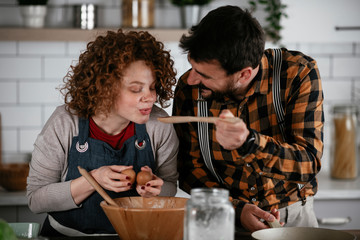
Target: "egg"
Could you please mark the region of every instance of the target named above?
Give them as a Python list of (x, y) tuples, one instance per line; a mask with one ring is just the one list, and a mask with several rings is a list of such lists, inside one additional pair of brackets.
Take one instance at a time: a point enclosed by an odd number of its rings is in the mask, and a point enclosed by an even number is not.
[(134, 183), (136, 178), (136, 174), (134, 170), (132, 169), (127, 169), (121, 172), (121, 173), (126, 175), (130, 178), (129, 180), (131, 183), (132, 184)]
[(152, 180), (152, 174), (150, 172), (146, 171), (140, 171), (137, 175), (137, 176), (136, 180), (138, 185), (145, 185), (148, 181)]

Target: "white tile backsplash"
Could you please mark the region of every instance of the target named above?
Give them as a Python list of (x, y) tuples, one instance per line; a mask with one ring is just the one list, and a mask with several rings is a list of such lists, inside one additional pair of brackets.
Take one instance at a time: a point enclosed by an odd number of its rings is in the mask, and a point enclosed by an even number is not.
[(0, 104), (15, 104), (17, 101), (17, 86), (16, 82), (0, 82)]
[(60, 95), (60, 91), (55, 88), (58, 88), (61, 83), (60, 81), (58, 82), (24, 82), (19, 84), (19, 96), (20, 94), (19, 102), (22, 103), (35, 103), (42, 104), (55, 103), (60, 104), (62, 103), (62, 99)]
[(65, 51), (65, 47), (66, 43), (64, 42), (31, 42), (25, 41), (27, 42), (19, 42), (19, 54), (21, 55), (32, 54), (45, 56), (48, 55), (64, 55)]
[(12, 57), (0, 56), (0, 67), (1, 79), (6, 78), (34, 78), (38, 79), (41, 78), (41, 57), (25, 57), (27, 56), (21, 57)]
[(3, 54), (8, 54), (15, 55), (16, 53), (16, 42), (3, 41), (2, 43), (0, 40), (0, 55)]
[(76, 64), (76, 57), (45, 57), (44, 62), (45, 63), (44, 76), (46, 79), (51, 78), (59, 79), (61, 81), (65, 76), (70, 69), (70, 65)]
[[(8, 127), (3, 127), (2, 132), (2, 152), (3, 156), (7, 153), (13, 153), (18, 152), (19, 149), (17, 148), (19, 147), (18, 140), (18, 130), (17, 128), (13, 128), (9, 129)], [(0, 112), (3, 116), (3, 111), (2, 113), (0, 109)]]
[[(3, 126), (2, 132), (3, 146), (3, 154), (13, 154), (21, 152), (31, 152), (33, 148), (33, 143), (44, 125), (57, 106), (63, 104), (63, 98), (56, 88), (60, 86), (71, 64), (76, 64), (80, 53), (86, 49), (86, 42), (0, 42), (0, 110)], [(324, 171), (329, 169), (329, 152), (331, 148), (331, 137), (332, 121), (331, 109), (334, 104), (348, 103), (356, 101), (360, 103), (360, 43), (307, 43), (289, 42), (284, 45), (290, 49), (299, 50), (312, 57), (317, 61), (322, 81), (325, 99), (324, 104), (325, 119), (324, 136), (324, 153), (322, 167)], [(178, 73), (177, 78), (191, 67), (186, 56), (179, 47), (177, 42), (165, 42), (165, 48), (171, 51), (171, 55)], [(164, 110), (171, 114), (171, 107)], [(267, 47), (274, 45), (267, 43)]]
[(19, 137), (20, 137), (19, 146), (19, 151), (22, 152), (32, 152), (33, 148), (34, 148), (33, 145), (35, 141), (38, 134), (39, 134), (41, 130), (40, 126), (39, 128), (33, 129), (29, 129), (20, 130)]
[(334, 77), (360, 77), (360, 56), (351, 56), (347, 57), (334, 57), (334, 67), (333, 74), (334, 72)]
[(40, 127), (42, 122), (41, 121), (41, 106), (16, 106), (18, 105), (13, 106), (9, 105), (11, 106), (0, 106), (0, 111), (2, 118), (2, 126), (5, 128), (12, 127), (17, 128), (36, 127)]
[(315, 59), (317, 63), (319, 71), (321, 78), (328, 77), (330, 77), (332, 74), (331, 62), (331, 58), (327, 57), (315, 57), (308, 54), (306, 55), (308, 55)]
[(300, 46), (299, 50), (309, 55), (350, 55), (354, 52), (353, 43), (302, 43)]
[(332, 80), (324, 79), (323, 77), (322, 82), (323, 90), (325, 98), (326, 101), (335, 102), (341, 101), (344, 102), (351, 102), (352, 98), (351, 99), (352, 93), (352, 80), (350, 79), (338, 78), (335, 80), (330, 79)]
[(67, 54), (76, 56), (78, 57), (82, 52), (86, 50), (86, 47), (87, 43), (85, 42), (68, 42), (67, 45)]
[(356, 55), (360, 55), (360, 43), (356, 43), (355, 46), (355, 53)]

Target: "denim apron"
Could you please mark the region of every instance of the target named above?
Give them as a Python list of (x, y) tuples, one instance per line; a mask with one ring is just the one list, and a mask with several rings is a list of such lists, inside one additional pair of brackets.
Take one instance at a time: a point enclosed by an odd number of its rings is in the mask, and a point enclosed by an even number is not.
[[(154, 171), (155, 164), (149, 136), (147, 134), (145, 124), (135, 124), (135, 135), (125, 141), (120, 150), (115, 150), (108, 144), (102, 141), (88, 137), (89, 131), (89, 119), (83, 119), (79, 118), (79, 136), (73, 137), (70, 152), (68, 158), (68, 172), (66, 177), (66, 181), (75, 179), (81, 176), (76, 166), (80, 166), (88, 171), (98, 168), (105, 165), (132, 165), (135, 172), (139, 172), (142, 166), (148, 165)], [(104, 200), (96, 191), (81, 203), (82, 207), (60, 212), (53, 212), (49, 213), (56, 221), (62, 225), (82, 232), (87, 234), (102, 233), (116, 233), (109, 220), (100, 206), (100, 202)], [(111, 191), (105, 190), (111, 198), (117, 198), (127, 196), (139, 196), (134, 188), (128, 191), (117, 193)]]

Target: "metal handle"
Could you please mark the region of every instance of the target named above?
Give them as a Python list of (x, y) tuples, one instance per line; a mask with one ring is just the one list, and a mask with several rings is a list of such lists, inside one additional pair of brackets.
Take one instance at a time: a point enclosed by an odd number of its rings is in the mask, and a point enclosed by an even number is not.
[(328, 225), (341, 225), (351, 222), (351, 218), (349, 217), (343, 217), (345, 218), (337, 217), (332, 217), (328, 218), (319, 218), (317, 219), (319, 224)]

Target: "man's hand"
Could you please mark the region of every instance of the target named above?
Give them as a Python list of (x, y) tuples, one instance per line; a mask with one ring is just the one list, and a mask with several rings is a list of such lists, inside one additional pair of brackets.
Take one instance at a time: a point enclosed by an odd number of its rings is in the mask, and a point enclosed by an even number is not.
[(222, 121), (221, 119), (234, 117), (234, 115), (228, 110), (223, 110), (220, 115), (219, 114), (220, 119), (216, 121), (216, 138), (220, 145), (225, 149), (229, 150), (233, 150), (238, 148), (241, 147), (246, 140), (249, 134), (249, 130), (247, 128), (246, 124), (241, 120), (237, 122), (233, 123), (232, 122)]
[[(240, 217), (241, 225), (247, 230), (251, 232), (252, 232), (270, 227), (266, 223), (266, 221), (272, 222), (276, 220), (279, 221), (280, 219), (280, 212), (275, 209), (272, 210), (271, 213), (265, 211), (255, 205), (251, 204), (245, 204), (245, 205), (242, 210), (241, 216)], [(261, 221), (261, 219), (265, 220), (265, 222)], [(280, 224), (283, 225), (283, 223)]]

